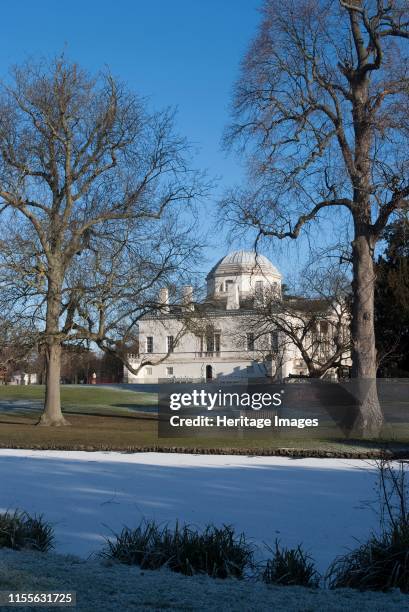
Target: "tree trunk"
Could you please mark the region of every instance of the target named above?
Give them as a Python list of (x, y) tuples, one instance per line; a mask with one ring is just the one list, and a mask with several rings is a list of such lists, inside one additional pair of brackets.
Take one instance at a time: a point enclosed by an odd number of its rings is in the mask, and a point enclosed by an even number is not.
[(46, 389), (44, 410), (38, 424), (44, 426), (61, 426), (70, 424), (65, 419), (61, 411), (60, 388), (61, 358), (61, 340), (59, 337), (59, 317), (61, 305), (61, 283), (60, 276), (49, 277), (47, 297), (47, 310), (45, 336), (46, 340), (45, 344), (46, 362)]
[(69, 425), (63, 416), (61, 409), (60, 392), (61, 351), (61, 345), (57, 342), (51, 341), (46, 349), (47, 368), (46, 377), (46, 392), (44, 410), (38, 425), (49, 426), (56, 426)]
[(383, 422), (383, 417), (377, 394), (376, 374), (377, 370), (375, 340), (374, 317), (374, 300), (375, 274), (373, 258), (373, 246), (371, 242), (371, 237), (364, 233), (356, 232), (355, 238), (352, 244), (353, 268), (353, 280), (352, 284), (353, 294), (352, 317), (351, 327), (352, 337), (352, 391), (357, 402), (358, 412), (353, 431), (354, 435), (365, 437), (374, 437), (379, 435)]

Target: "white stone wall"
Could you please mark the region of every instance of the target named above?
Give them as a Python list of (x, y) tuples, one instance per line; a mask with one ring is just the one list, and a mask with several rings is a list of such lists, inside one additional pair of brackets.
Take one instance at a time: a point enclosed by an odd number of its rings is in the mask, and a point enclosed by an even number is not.
[[(135, 375), (127, 371), (125, 376), (129, 382), (156, 382), (161, 378), (193, 379), (206, 379), (206, 366), (211, 366), (213, 379), (234, 378), (260, 378), (275, 371), (275, 366), (269, 361), (259, 363), (261, 358), (266, 354), (269, 338), (255, 340), (255, 350), (248, 351), (246, 345), (246, 334), (251, 328), (248, 315), (242, 313), (224, 314), (205, 319), (204, 325), (211, 324), (215, 333), (220, 335), (220, 352), (207, 353), (205, 333), (203, 337), (203, 348), (201, 352), (201, 342), (199, 337), (190, 332), (181, 336), (172, 353), (167, 356), (167, 337), (173, 335), (175, 339), (182, 330), (182, 323), (174, 318), (146, 319), (141, 321), (139, 334), (140, 356), (134, 359), (132, 365), (137, 366), (151, 360), (152, 364), (146, 365)], [(153, 337), (153, 353), (146, 353), (148, 336)]]
[[(208, 373), (206, 368), (211, 367), (212, 379), (216, 380), (252, 378), (260, 378), (266, 376), (272, 376), (279, 379), (286, 378), (291, 374), (308, 374), (306, 366), (297, 347), (279, 334), (279, 343), (280, 349), (274, 361), (270, 357), (270, 334), (265, 335), (259, 338), (255, 337), (254, 350), (247, 350), (246, 334), (254, 330), (254, 314), (243, 311), (222, 311), (217, 314), (209, 315), (199, 326), (204, 333), (205, 326), (211, 324), (215, 333), (220, 334), (220, 351), (208, 353), (206, 349), (206, 339), (203, 332), (203, 345), (198, 336), (190, 332), (180, 335), (183, 323), (171, 316), (141, 320), (139, 330), (140, 356), (131, 360), (131, 365), (137, 368), (145, 363), (136, 375), (125, 369), (125, 380), (129, 382), (156, 383), (161, 379), (196, 380), (206, 380)], [(175, 345), (173, 352), (167, 355), (167, 336), (173, 336), (175, 340), (180, 336)], [(153, 337), (153, 353), (147, 353), (147, 336)], [(344, 364), (349, 364), (350, 360), (346, 359)]]
[(207, 286), (208, 290), (208, 295), (213, 295), (215, 298), (227, 296), (226, 285), (226, 281), (232, 281), (238, 288), (240, 296), (245, 296), (251, 294), (253, 294), (257, 287), (257, 282), (262, 282), (264, 288), (270, 290), (275, 287), (281, 292), (281, 277), (277, 275), (251, 272), (247, 273), (233, 274), (229, 273), (221, 275), (220, 274), (213, 278), (209, 278)]

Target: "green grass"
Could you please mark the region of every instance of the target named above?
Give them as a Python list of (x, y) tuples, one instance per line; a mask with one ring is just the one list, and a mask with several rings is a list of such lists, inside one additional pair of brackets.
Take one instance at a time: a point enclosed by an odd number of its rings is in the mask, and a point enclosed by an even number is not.
[(15, 550), (28, 549), (44, 552), (50, 551), (54, 545), (54, 531), (52, 526), (44, 520), (42, 515), (36, 516), (32, 516), (27, 513), (16, 510), (12, 513), (8, 512), (0, 513), (0, 548), (7, 547)]
[(262, 576), (263, 581), (268, 584), (275, 584), (285, 586), (301, 586), (313, 588), (317, 588), (319, 584), (319, 574), (311, 557), (303, 550), (301, 544), (292, 549), (284, 547), (280, 547), (278, 540), (276, 540), (272, 558), (267, 560)]
[(175, 572), (191, 576), (195, 574), (207, 574), (215, 578), (225, 579), (231, 577), (240, 579), (244, 577), (245, 571), (253, 566), (253, 546), (247, 542), (244, 534), (236, 534), (232, 526), (224, 525), (219, 528), (209, 523), (201, 532), (197, 528), (187, 525), (179, 525), (177, 521), (174, 528), (151, 521), (143, 521), (134, 529), (124, 527), (121, 532), (108, 539), (105, 548), (101, 553), (102, 559), (115, 560), (128, 565), (137, 565), (144, 569), (154, 570), (166, 567)]
[[(0, 386), (0, 447), (7, 448), (79, 449), (94, 450), (123, 450), (127, 451), (176, 449), (180, 451), (229, 452), (306, 455), (315, 453), (343, 456), (367, 456), (376, 452), (381, 448), (404, 453), (409, 457), (409, 430), (400, 425), (399, 432), (388, 433), (383, 444), (362, 441), (332, 440), (321, 434), (320, 438), (308, 439), (302, 434), (283, 434), (276, 437), (256, 436), (252, 438), (233, 435), (216, 438), (212, 435), (184, 438), (158, 438), (158, 418), (155, 412), (142, 412), (143, 408), (155, 406), (157, 402), (157, 394), (131, 391), (109, 387), (78, 386), (62, 385), (62, 403), (64, 413), (71, 426), (60, 428), (35, 427), (41, 412), (44, 395), (44, 387), (39, 385), (28, 386)], [(4, 405), (9, 399), (10, 407)]]
[[(158, 403), (156, 394), (143, 392), (135, 392), (111, 387), (101, 388), (103, 387), (61, 385), (61, 399), (63, 410), (72, 413), (82, 413), (124, 416), (134, 413), (135, 409), (147, 406), (154, 406)], [(36, 402), (44, 401), (45, 389), (44, 385), (21, 386), (17, 385), (0, 385), (0, 403), (9, 400), (13, 402), (36, 401), (29, 411), (23, 404), (16, 406), (11, 404), (11, 409), (6, 411), (13, 414), (25, 415), (32, 414), (34, 409), (41, 413), (41, 404)]]

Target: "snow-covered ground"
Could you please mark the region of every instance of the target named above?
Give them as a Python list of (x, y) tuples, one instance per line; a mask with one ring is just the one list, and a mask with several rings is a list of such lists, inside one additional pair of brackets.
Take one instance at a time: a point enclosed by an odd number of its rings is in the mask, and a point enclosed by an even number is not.
[(257, 544), (273, 544), (277, 537), (285, 546), (295, 546), (301, 542), (311, 554), (322, 572), (334, 558), (367, 537), (371, 529), (377, 527), (378, 518), (370, 503), (376, 501), (376, 470), (373, 463), (360, 460), (326, 459), (295, 459), (272, 457), (220, 456), (154, 453), (127, 454), (95, 452), (0, 450), (0, 511), (17, 508), (33, 513), (42, 513), (55, 527), (57, 552), (74, 554), (85, 557), (101, 549), (104, 537), (124, 526), (135, 527), (142, 517), (172, 523), (177, 520), (199, 526), (209, 523), (234, 525), (238, 532), (242, 531)]

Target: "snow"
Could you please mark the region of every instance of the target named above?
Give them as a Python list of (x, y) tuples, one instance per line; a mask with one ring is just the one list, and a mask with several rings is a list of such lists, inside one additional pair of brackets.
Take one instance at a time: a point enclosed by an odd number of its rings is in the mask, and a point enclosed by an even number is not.
[(292, 547), (301, 543), (312, 556), (322, 573), (333, 559), (356, 545), (356, 539), (365, 540), (371, 530), (377, 528), (378, 518), (370, 503), (376, 501), (376, 468), (373, 462), (343, 459), (297, 459), (273, 457), (219, 456), (157, 453), (124, 454), (109, 452), (38, 451), (1, 449), (0, 454), (0, 511), (17, 508), (33, 513), (42, 513), (55, 527), (57, 552), (78, 555), (84, 559), (101, 549), (105, 537), (125, 526), (135, 527), (143, 517), (172, 524), (177, 520), (201, 527), (210, 522), (217, 525), (232, 524), (238, 532), (244, 532), (260, 548), (259, 559), (269, 555), (262, 543), (273, 545), (277, 537), (283, 545)]
[[(283, 612), (328, 611), (335, 612), (348, 612), (353, 609), (362, 612), (399, 612), (409, 609), (409, 598), (396, 590), (387, 594), (355, 591), (344, 589), (333, 591), (295, 587), (271, 587), (255, 581), (217, 580), (204, 576), (186, 577), (166, 570), (141, 572), (139, 568), (115, 564), (108, 566), (100, 563), (52, 554), (18, 552), (2, 549), (0, 553), (0, 590), (32, 592), (45, 591), (63, 592), (75, 591), (77, 598), (76, 612), (103, 612), (139, 610), (166, 610), (243, 612), (249, 610)], [(39, 610), (25, 606), (23, 610)]]

